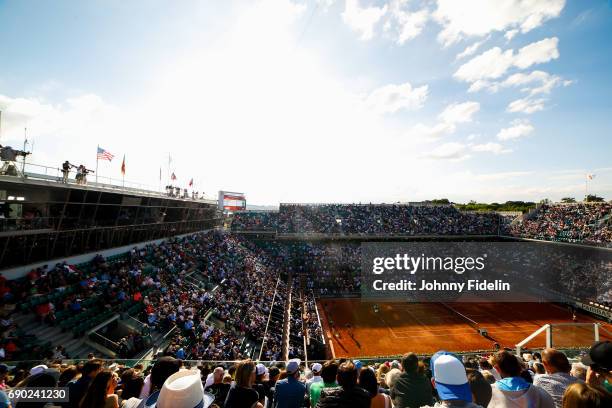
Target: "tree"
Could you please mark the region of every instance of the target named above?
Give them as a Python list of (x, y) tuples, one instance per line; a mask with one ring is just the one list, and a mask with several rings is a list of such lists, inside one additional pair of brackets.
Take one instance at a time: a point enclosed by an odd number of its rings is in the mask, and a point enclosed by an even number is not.
[(604, 202), (604, 200), (603, 198), (593, 194), (590, 194), (585, 197), (585, 202)]
[(431, 200), (431, 203), (434, 204), (450, 204), (449, 200), (445, 198), (441, 198), (443, 199), (435, 199)]
[(571, 197), (565, 197), (561, 199), (561, 202), (564, 203), (574, 203), (576, 202), (575, 198)]

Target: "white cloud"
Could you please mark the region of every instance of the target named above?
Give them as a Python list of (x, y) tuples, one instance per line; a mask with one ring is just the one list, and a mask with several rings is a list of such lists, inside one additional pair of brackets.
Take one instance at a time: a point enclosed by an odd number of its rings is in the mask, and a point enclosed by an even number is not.
[(530, 123), (528, 120), (516, 120), (512, 122), (510, 127), (501, 129), (497, 135), (498, 139), (503, 141), (512, 140), (516, 140), (529, 135), (534, 131), (534, 127)]
[(468, 101), (469, 102), (458, 103), (454, 103), (446, 107), (443, 112), (438, 115), (438, 118), (444, 123), (454, 124), (461, 123), (472, 122), (472, 116), (480, 110), (480, 105), (478, 102)]
[(529, 114), (539, 111), (544, 110), (544, 104), (545, 100), (541, 98), (540, 99), (523, 98), (510, 102), (506, 111), (515, 113), (519, 112)]
[(565, 0), (506, 0), (502, 1), (480, 0), (438, 0), (436, 9), (433, 15), (443, 28), (437, 38), (446, 47), (468, 36), (483, 36), (494, 31), (502, 31), (510, 29), (519, 29), (525, 33), (543, 24), (545, 21), (559, 16), (565, 5)]
[(484, 89), (492, 93), (498, 92), (499, 88), (499, 83), (495, 81), (491, 81), (479, 79), (472, 83), (468, 89), (468, 93), (472, 93), (477, 92)]
[(551, 38), (547, 38), (527, 45), (519, 50), (514, 60), (514, 65), (519, 68), (524, 69), (536, 64), (544, 63), (551, 60), (559, 58), (558, 45), (558, 37), (553, 37)]
[(406, 0), (396, 0), (391, 3), (390, 10), (391, 14), (397, 25), (397, 43), (401, 45), (408, 41), (418, 36), (422, 31), (429, 18), (429, 12), (427, 9), (423, 9), (413, 12), (406, 11), (404, 8), (407, 2)]
[(518, 34), (519, 30), (517, 29), (510, 29), (512, 30), (508, 30), (504, 35), (507, 41), (510, 41)]
[(471, 146), (471, 149), (476, 152), (488, 152), (492, 153), (496, 155), (510, 153), (513, 151), (507, 148), (500, 144), (492, 142), (482, 144), (478, 144)]
[(560, 85), (567, 86), (574, 82), (570, 80), (563, 80), (559, 76), (550, 74), (546, 72), (536, 70), (528, 74), (522, 73), (518, 73), (511, 75), (502, 82), (501, 81), (501, 86), (507, 87), (516, 86), (523, 86), (520, 91), (527, 93), (531, 96), (542, 94), (549, 94), (552, 89)]
[(422, 107), (428, 95), (428, 86), (424, 85), (414, 89), (409, 82), (400, 85), (390, 84), (379, 88), (373, 91), (366, 99), (366, 104), (369, 108), (380, 114), (389, 113), (394, 113), (401, 109), (412, 110), (418, 109)]
[(465, 144), (454, 142), (449, 142), (436, 147), (423, 156), (426, 158), (437, 160), (446, 160), (459, 161), (464, 160), (470, 157), (468, 148)]
[(343, 21), (352, 29), (360, 33), (360, 40), (369, 40), (373, 38), (375, 26), (387, 12), (387, 5), (380, 7), (370, 6), (372, 7), (361, 7), (358, 0), (346, 0), (344, 12), (342, 14)]
[(408, 134), (414, 139), (419, 140), (434, 140), (455, 132), (457, 124), (471, 122), (474, 114), (478, 112), (480, 108), (479, 102), (468, 101), (461, 103), (454, 103), (447, 106), (438, 116), (439, 122), (432, 126), (419, 123), (412, 127)]
[[(497, 91), (499, 84), (491, 81), (500, 78), (512, 67), (516, 67), (524, 69), (536, 64), (544, 63), (559, 57), (558, 46), (558, 38), (553, 37), (529, 44), (521, 49), (515, 54), (513, 49), (509, 49), (504, 51), (498, 47), (494, 47), (484, 52), (461, 65), (453, 75), (458, 80), (472, 83), (467, 92), (475, 92), (483, 89), (487, 89), (493, 92)], [(536, 74), (539, 78), (529, 78), (529, 80), (542, 79), (540, 74)]]
[(486, 51), (460, 66), (453, 76), (460, 81), (473, 82), (484, 79), (495, 79), (500, 77), (512, 66), (514, 61), (513, 50), (502, 51), (500, 47), (495, 47)]
[(474, 54), (478, 49), (486, 40), (482, 40), (484, 41), (479, 41), (474, 43), (471, 45), (466, 47), (461, 53), (457, 54), (456, 58), (454, 59), (458, 60)]

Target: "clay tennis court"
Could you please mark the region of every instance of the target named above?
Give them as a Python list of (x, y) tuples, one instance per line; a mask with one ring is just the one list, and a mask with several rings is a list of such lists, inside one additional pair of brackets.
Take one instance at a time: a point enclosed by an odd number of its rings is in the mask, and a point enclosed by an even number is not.
[[(550, 303), (454, 303), (446, 305), (439, 303), (378, 303), (379, 311), (374, 312), (374, 303), (363, 302), (359, 299), (326, 299), (318, 301), (318, 308), (327, 339), (331, 338), (335, 357), (371, 357), (402, 354), (409, 351), (427, 355), (442, 349), (455, 352), (492, 350), (496, 341), (501, 347), (511, 348), (545, 324), (572, 323), (571, 312), (565, 307)], [(594, 340), (593, 327), (588, 325), (569, 326), (553, 326), (553, 346), (560, 348), (589, 347)], [(541, 333), (524, 347), (545, 347), (545, 334)], [(612, 329), (612, 325), (602, 324), (599, 338), (612, 340)], [(577, 313), (577, 323), (603, 323), (587, 315)], [(478, 327), (487, 329), (489, 338), (485, 338), (476, 331)]]

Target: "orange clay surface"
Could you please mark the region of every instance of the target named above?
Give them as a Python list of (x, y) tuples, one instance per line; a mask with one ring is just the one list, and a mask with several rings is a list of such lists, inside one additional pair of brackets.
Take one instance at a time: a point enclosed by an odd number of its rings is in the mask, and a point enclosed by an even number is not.
[[(374, 303), (353, 299), (321, 299), (317, 303), (326, 338), (332, 340), (334, 357), (370, 357), (402, 354), (409, 351), (424, 354), (432, 353), (442, 349), (455, 352), (492, 350), (496, 341), (502, 347), (514, 348), (516, 344), (545, 324), (572, 323), (572, 316), (568, 308), (553, 303), (452, 303), (447, 306), (439, 303), (378, 303), (379, 313), (374, 312)], [(588, 347), (594, 341), (593, 326), (553, 326), (553, 346), (559, 348)], [(577, 323), (602, 323), (601, 340), (612, 340), (612, 325), (601, 322), (587, 315), (577, 314)], [(545, 333), (541, 333), (524, 347), (545, 347)], [(478, 327), (487, 329), (490, 339), (481, 336), (477, 331)], [(478, 324), (471, 323), (466, 317)]]

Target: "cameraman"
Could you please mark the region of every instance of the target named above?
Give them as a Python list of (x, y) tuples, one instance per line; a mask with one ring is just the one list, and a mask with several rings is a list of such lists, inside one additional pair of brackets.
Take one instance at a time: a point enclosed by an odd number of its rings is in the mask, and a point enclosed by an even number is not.
[(69, 172), (71, 167), (75, 167), (67, 160), (62, 164), (62, 173), (63, 175), (62, 179), (62, 183), (67, 183), (68, 181)]

